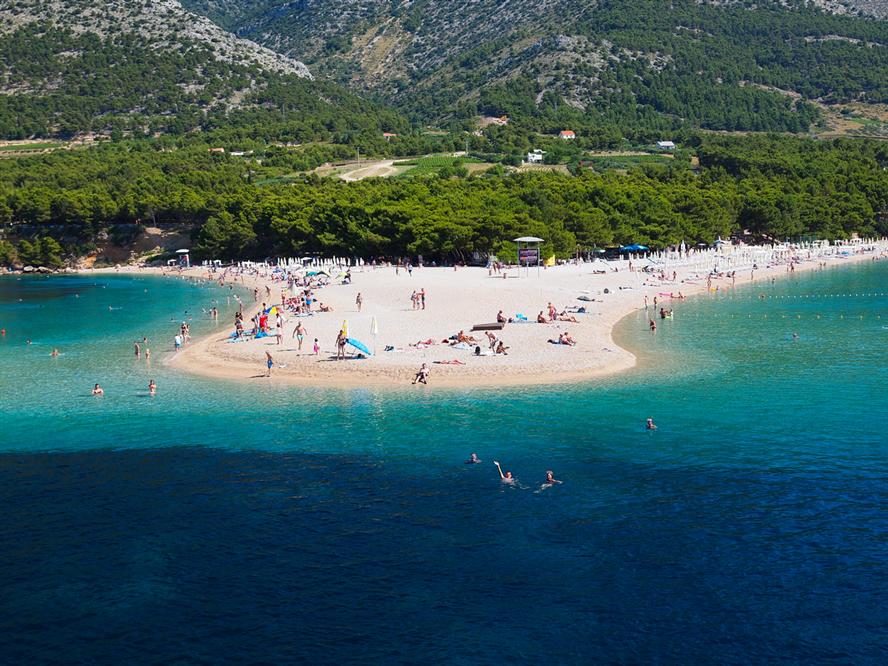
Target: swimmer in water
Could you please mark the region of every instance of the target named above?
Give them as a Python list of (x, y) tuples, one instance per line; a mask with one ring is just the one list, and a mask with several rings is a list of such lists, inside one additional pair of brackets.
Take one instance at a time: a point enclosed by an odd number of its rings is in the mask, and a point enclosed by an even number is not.
[(104, 394), (104, 390), (102, 389), (98, 383), (96, 383), (93, 390), (92, 391), (92, 395), (95, 396), (103, 396)]
[(792, 339), (795, 340), (799, 339), (799, 337), (798, 333), (794, 332), (792, 334)]
[(50, 356), (53, 357), (57, 357), (59, 356), (59, 352), (57, 348), (54, 348), (51, 353)]
[(156, 384), (155, 382), (152, 378), (149, 382), (148, 387), (149, 395), (153, 397), (154, 396), (156, 395)]
[(493, 461), (493, 462), (497, 468), (502, 482), (512, 484), (515, 480), (510, 471), (503, 472), (500, 463), (497, 461)]
[(470, 457), (470, 459), (465, 461), (465, 464), (477, 464), (483, 462), (478, 457), (476, 453), (472, 453)]
[(657, 427), (654, 423), (652, 418), (648, 418), (646, 421), (646, 429), (649, 430), (655, 430), (658, 428)]
[(546, 472), (546, 481), (543, 485), (550, 486), (554, 484), (559, 484), (564, 483), (561, 481), (554, 478), (553, 472), (550, 470)]

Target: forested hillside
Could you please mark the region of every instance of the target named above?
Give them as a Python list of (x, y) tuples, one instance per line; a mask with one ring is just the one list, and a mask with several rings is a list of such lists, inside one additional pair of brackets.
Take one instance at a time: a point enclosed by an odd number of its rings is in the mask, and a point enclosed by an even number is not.
[(0, 6), (0, 138), (67, 137), (89, 133), (128, 135), (179, 134), (199, 130), (246, 127), (268, 139), (294, 141), (335, 139), (345, 133), (351, 135), (407, 127), (398, 115), (356, 97), (332, 83), (312, 81), (305, 65), (228, 34), (207, 20), (184, 11), (178, 2), (133, 0), (105, 3), (94, 0), (50, 1), (22, 0)]
[(824, 142), (773, 137), (721, 139), (709, 136), (696, 139), (702, 170), (698, 175), (685, 165), (637, 167), (625, 174), (581, 171), (578, 176), (540, 173), (506, 175), (500, 168), (481, 176), (415, 178), (407, 181), (376, 179), (353, 183), (307, 177), (288, 184), (260, 184), (275, 155), (263, 161), (207, 153), (206, 145), (165, 146), (143, 142), (104, 145), (96, 149), (0, 162), (0, 224), (25, 242), (0, 241), (0, 263), (35, 261), (34, 244), (77, 255), (91, 250), (100, 235), (108, 233), (126, 243), (145, 225), (192, 224), (197, 255), (202, 258), (241, 259), (314, 252), (368, 257), (424, 254), (428, 259), (460, 259), (475, 251), (496, 252), (515, 235), (539, 235), (558, 256), (570, 256), (579, 249), (638, 241), (656, 248), (680, 242), (707, 242), (744, 231), (759, 239), (785, 239), (808, 233), (829, 238), (888, 233), (888, 144), (855, 140)]
[[(467, 121), (478, 114), (508, 115), (538, 126), (568, 121), (589, 126), (606, 122), (634, 128), (690, 126), (726, 130), (805, 131), (818, 114), (808, 100), (888, 102), (888, 24), (834, 2), (763, 1), (758, 3), (639, 0), (451, 0), (446, 2), (373, 0), (308, 0), (297, 3), (269, 0), (241, 3), (224, 0), (189, 0), (188, 4), (246, 36), (309, 63), (320, 74), (377, 94), (425, 121)], [(861, 3), (861, 10), (878, 15), (885, 3)]]

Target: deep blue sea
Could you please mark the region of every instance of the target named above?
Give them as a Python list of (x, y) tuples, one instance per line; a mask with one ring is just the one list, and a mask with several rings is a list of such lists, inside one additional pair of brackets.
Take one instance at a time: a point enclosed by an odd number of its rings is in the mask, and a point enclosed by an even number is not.
[[(675, 316), (651, 336), (642, 313), (619, 324), (619, 339), (639, 353), (642, 364), (627, 375), (574, 386), (490, 389), (328, 390), (208, 381), (163, 367), (178, 322), (188, 318), (197, 336), (214, 326), (203, 311), (216, 303), (226, 325), (233, 311), (225, 289), (178, 280), (120, 276), (0, 278), (0, 504), (0, 662), (13, 664), (370, 663), (885, 664), (888, 651), (888, 261), (800, 274), (675, 303)], [(132, 341), (148, 336), (152, 362), (134, 358)], [(493, 458), (518, 477), (517, 488), (499, 483)], [(547, 468), (565, 483), (539, 491)], [(97, 381), (107, 390), (103, 399), (88, 395)], [(147, 381), (154, 378), (159, 394), (148, 398)], [(643, 429), (648, 416), (660, 425), (654, 433)], [(484, 464), (463, 464), (476, 451)]]

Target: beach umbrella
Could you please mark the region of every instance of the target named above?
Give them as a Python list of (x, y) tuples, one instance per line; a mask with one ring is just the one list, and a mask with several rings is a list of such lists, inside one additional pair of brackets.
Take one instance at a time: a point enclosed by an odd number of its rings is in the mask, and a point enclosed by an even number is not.
[(370, 331), (373, 337), (374, 341), (374, 354), (376, 351), (377, 346), (378, 324), (377, 319), (374, 315), (371, 320), (371, 324)]
[(353, 338), (346, 338), (346, 343), (358, 350), (369, 356), (373, 355), (367, 347), (361, 342)]
[(342, 334), (347, 337), (348, 335), (348, 323), (347, 319), (342, 321), (344, 322), (343, 323), (341, 329)]

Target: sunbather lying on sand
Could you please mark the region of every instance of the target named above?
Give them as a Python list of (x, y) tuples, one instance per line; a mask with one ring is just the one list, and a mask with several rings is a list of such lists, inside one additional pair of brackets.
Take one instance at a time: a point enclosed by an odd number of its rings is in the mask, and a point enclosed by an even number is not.
[(414, 347), (425, 346), (430, 346), (436, 344), (436, 342), (432, 339), (430, 338), (424, 341), (419, 341), (415, 343), (411, 343), (410, 346)]
[(575, 340), (566, 332), (562, 332), (559, 336), (557, 340), (551, 339), (548, 341), (552, 344), (564, 345), (573, 346), (577, 344)]
[(450, 365), (465, 365), (465, 363), (457, 359), (451, 360), (444, 360), (434, 361), (433, 363), (437, 364)]
[(557, 315), (557, 321), (563, 321), (575, 323), (579, 323), (579, 320), (573, 315), (569, 314), (565, 311), (562, 312)]
[(456, 337), (456, 342), (472, 343), (476, 343), (478, 341), (472, 336), (466, 335), (463, 330), (460, 330)]

